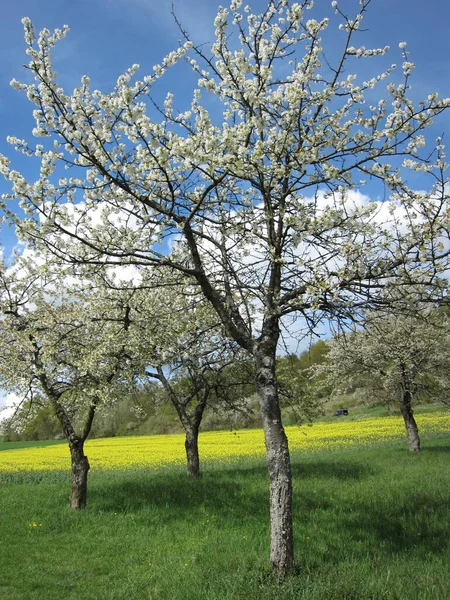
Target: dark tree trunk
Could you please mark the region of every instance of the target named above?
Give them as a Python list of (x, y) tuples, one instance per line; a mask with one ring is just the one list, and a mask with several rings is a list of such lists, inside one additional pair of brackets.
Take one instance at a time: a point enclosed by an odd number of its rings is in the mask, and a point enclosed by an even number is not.
[(408, 445), (410, 452), (416, 453), (420, 451), (420, 441), (417, 424), (415, 420), (412, 408), (412, 393), (407, 389), (403, 394), (401, 409), (405, 425), (407, 435)]
[(69, 443), (71, 455), (71, 463), (72, 467), (71, 478), (71, 488), (69, 505), (71, 509), (82, 509), (86, 507), (87, 497), (87, 484), (88, 472), (90, 467), (88, 459), (84, 452), (84, 441), (78, 438), (74, 440), (70, 440)]
[(270, 562), (275, 572), (282, 577), (292, 571), (294, 566), (294, 557), (292, 511), (292, 481), (288, 441), (282, 424), (275, 368), (276, 349), (278, 338), (278, 324), (274, 318), (271, 323), (266, 323), (263, 328), (263, 332), (255, 347), (256, 385), (260, 406), (265, 439), (270, 486), (270, 503), (271, 537)]
[[(165, 375), (161, 366), (156, 366), (157, 372), (148, 374), (160, 381), (167, 393), (169, 398), (177, 412), (179, 418), (185, 430), (185, 446), (187, 462), (187, 473), (189, 477), (196, 478), (200, 476), (200, 466), (198, 444), (198, 440), (199, 430), (210, 389), (205, 380), (199, 385), (195, 378), (192, 378), (192, 389), (188, 395), (180, 398)], [(189, 409), (189, 404), (197, 398), (198, 402), (194, 409)]]
[(196, 478), (200, 476), (200, 467), (198, 445), (198, 429), (192, 428), (187, 428), (186, 431), (185, 445), (187, 461), (187, 473), (189, 477)]

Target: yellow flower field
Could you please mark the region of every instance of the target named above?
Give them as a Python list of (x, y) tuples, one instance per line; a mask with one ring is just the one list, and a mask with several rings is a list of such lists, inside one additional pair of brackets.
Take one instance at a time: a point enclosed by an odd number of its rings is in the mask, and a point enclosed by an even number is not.
[[(337, 449), (398, 439), (405, 437), (403, 421), (400, 417), (381, 417), (354, 421), (341, 419), (331, 423), (317, 423), (311, 426), (291, 426), (286, 428), (291, 451), (310, 452)], [(184, 436), (180, 434), (96, 439), (86, 442), (86, 453), (93, 469), (122, 469), (147, 466), (152, 467), (173, 464), (183, 464), (185, 460), (184, 447)], [(234, 431), (206, 432), (200, 435), (199, 447), (202, 460), (225, 460), (240, 457), (256, 457), (264, 454), (264, 442), (262, 430), (238, 430)], [(68, 470), (70, 463), (69, 449), (66, 443), (44, 447), (34, 447), (0, 451), (0, 472), (38, 471), (45, 470)], [(416, 416), (421, 434), (445, 433), (450, 432), (450, 414), (446, 412), (435, 412)]]

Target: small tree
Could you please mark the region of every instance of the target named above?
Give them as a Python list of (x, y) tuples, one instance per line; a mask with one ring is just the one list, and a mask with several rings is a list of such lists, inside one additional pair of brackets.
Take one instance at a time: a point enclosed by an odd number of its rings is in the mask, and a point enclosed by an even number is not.
[[(228, 348), (228, 344), (221, 348), (216, 345), (221, 342), (216, 338), (214, 346), (207, 350), (204, 338), (200, 343), (201, 352), (191, 339), (187, 351), (189, 355), (181, 355), (174, 357), (170, 363), (163, 366), (157, 363), (155, 371), (149, 368), (145, 371), (148, 377), (159, 380), (166, 391), (167, 397), (174, 407), (186, 434), (185, 443), (188, 476), (195, 478), (200, 475), (200, 460), (198, 442), (200, 428), (204, 413), (208, 405), (217, 408), (217, 403), (224, 400), (223, 392), (227, 384), (221, 380), (223, 371), (233, 360), (233, 349)], [(235, 406), (239, 405), (241, 398), (237, 398), (232, 400)]]
[(187, 285), (183, 278), (171, 279), (170, 272), (146, 272), (146, 279), (139, 283), (133, 282), (127, 284), (101, 278), (97, 292), (101, 294), (104, 318), (109, 319), (126, 305), (128, 311), (129, 343), (125, 351), (137, 379), (146, 378), (159, 381), (175, 410), (186, 434), (185, 444), (188, 476), (197, 478), (200, 474), (200, 464), (198, 441), (200, 426), (207, 406), (227, 405), (231, 408), (240, 405), (239, 389), (248, 383), (249, 373), (247, 368), (247, 377), (239, 381), (226, 377), (226, 368), (239, 362), (247, 364), (249, 358), (236, 343), (228, 340), (221, 324), (211, 307), (192, 285)]
[(410, 316), (406, 315), (377, 316), (373, 314), (367, 315), (365, 329), (339, 335), (328, 342), (327, 362), (316, 367), (316, 373), (326, 377), (322, 383), (332, 388), (335, 394), (342, 394), (350, 388), (358, 395), (399, 408), (404, 420), (409, 448), (410, 452), (419, 452), (420, 448), (419, 430), (413, 414), (413, 403), (420, 398), (428, 397), (437, 400), (445, 400), (450, 389), (450, 346), (449, 325), (443, 313), (434, 312), (423, 315)]
[[(416, 105), (408, 96), (413, 67), (404, 43), (400, 43), (401, 74), (397, 76), (394, 65), (367, 79), (352, 74), (351, 61), (374, 60), (387, 54), (389, 48), (367, 48), (355, 42), (371, 0), (360, 0), (354, 15), (346, 15), (333, 0), (334, 18), (309, 18), (312, 1), (270, 0), (262, 14), (254, 14), (238, 0), (232, 0), (229, 8), (219, 8), (215, 21), (216, 39), (209, 50), (203, 45), (196, 46), (181, 27), (186, 42), (154, 68), (152, 74), (136, 80), (137, 64), (121, 75), (110, 94), (91, 89), (88, 76), (70, 95), (59, 85), (52, 63), (53, 48), (69, 29), (41, 32), (37, 39), (29, 19), (23, 19), (34, 83), (11, 82), (34, 103), (35, 135), (44, 139), (35, 147), (20, 139), (9, 138), (19, 151), (40, 157), (40, 178), (32, 184), (1, 158), (0, 169), (13, 185), (12, 199), (19, 199), (28, 217), (24, 219), (9, 211), (23, 239), (48, 246), (56, 256), (75, 262), (152, 265), (170, 267), (195, 281), (218, 315), (230, 338), (255, 357), (255, 379), (265, 436), (270, 484), (271, 547), (270, 559), (275, 571), (282, 575), (293, 569), (292, 488), (288, 443), (281, 420), (276, 371), (276, 356), (281, 328), (292, 315), (303, 321), (303, 326), (313, 328), (324, 319), (345, 319), (365, 308), (378, 307), (387, 296), (385, 288), (415, 282), (427, 293), (439, 280), (437, 275), (447, 268), (448, 253), (439, 240), (447, 231), (448, 202), (443, 145), (422, 151), (426, 141), (422, 132), (450, 103), (433, 92)], [(177, 112), (171, 91), (160, 107), (151, 95), (159, 80), (171, 66), (184, 59), (199, 83), (190, 105)], [(332, 23), (338, 25), (342, 51), (332, 47), (328, 56), (321, 36)], [(418, 191), (407, 185), (409, 171), (432, 176), (428, 191)], [(371, 202), (360, 191), (370, 180), (386, 203)], [(169, 255), (166, 239), (181, 239), (185, 248)], [(63, 176), (59, 166), (72, 167), (72, 177)], [(211, 104), (202, 98), (202, 91), (215, 97)], [(76, 250), (70, 246), (69, 239), (81, 244)]]
[(47, 269), (40, 271), (23, 260), (19, 260), (7, 270), (3, 264), (0, 268), (0, 381), (3, 388), (21, 395), (24, 401), (32, 403), (36, 396), (45, 398), (54, 411), (70, 447), (72, 475), (69, 506), (74, 510), (86, 507), (89, 461), (84, 452), (84, 444), (90, 432), (97, 409), (110, 398), (124, 363), (124, 339), (123, 328), (118, 328), (94, 316), (98, 305), (98, 298), (85, 296), (83, 301), (74, 299), (71, 288), (65, 287), (65, 276), (50, 276)]

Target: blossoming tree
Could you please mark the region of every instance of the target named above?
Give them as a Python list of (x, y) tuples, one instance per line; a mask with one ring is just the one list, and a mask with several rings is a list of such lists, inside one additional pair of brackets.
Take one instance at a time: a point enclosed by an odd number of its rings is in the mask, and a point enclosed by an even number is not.
[(84, 444), (89, 434), (97, 410), (113, 400), (115, 385), (125, 372), (126, 358), (124, 353), (126, 330), (122, 325), (118, 328), (116, 323), (126, 320), (126, 315), (116, 313), (115, 323), (94, 317), (99, 297), (85, 295), (82, 301), (73, 297), (71, 288), (65, 288), (65, 279), (37, 268), (27, 261), (20, 259), (7, 269), (3, 264), (0, 268), (0, 384), (7, 391), (16, 393), (23, 402), (33, 402), (33, 397), (44, 398), (50, 404), (61, 426), (62, 431), (68, 442), (71, 456), (71, 486), (69, 506), (73, 509), (85, 508), (87, 498), (87, 478), (90, 467), (88, 459), (84, 452)]
[(96, 289), (96, 294), (102, 297), (102, 319), (118, 321), (117, 316), (126, 305), (128, 312), (128, 321), (122, 325), (129, 327), (125, 352), (136, 381), (148, 379), (160, 381), (168, 400), (172, 404), (185, 431), (185, 444), (188, 476), (197, 478), (200, 474), (200, 461), (198, 445), (199, 432), (204, 413), (207, 408), (227, 407), (231, 410), (243, 404), (239, 392), (248, 383), (249, 369), (242, 369), (242, 377), (231, 377), (226, 373), (228, 367), (239, 362), (245, 367), (249, 364), (249, 356), (234, 342), (228, 339), (215, 312), (194, 286), (187, 285), (183, 278), (171, 278), (169, 272), (146, 272), (147, 278), (140, 282), (119, 282), (102, 277)]
[(185, 337), (183, 341), (177, 344), (177, 351), (170, 359), (158, 360), (157, 356), (153, 355), (152, 366), (146, 368), (145, 373), (149, 378), (158, 380), (162, 385), (169, 400), (175, 409), (185, 432), (185, 443), (188, 477), (196, 477), (200, 476), (200, 458), (198, 444), (199, 432), (204, 413), (208, 406), (213, 410), (220, 404), (228, 403), (228, 408), (236, 410), (237, 406), (244, 410), (241, 397), (231, 396), (232, 390), (236, 393), (239, 386), (243, 387), (247, 381), (231, 382), (226, 380), (224, 374), (227, 367), (232, 365), (235, 357), (238, 353), (236, 348), (216, 335), (208, 339), (202, 330)]
[[(194, 43), (180, 25), (185, 42), (153, 68), (152, 74), (137, 78), (138, 64), (119, 77), (111, 93), (91, 89), (89, 77), (83, 77), (80, 86), (70, 94), (60, 86), (51, 61), (55, 46), (69, 30), (43, 31), (36, 37), (29, 19), (23, 20), (33, 83), (11, 82), (33, 103), (36, 127), (32, 133), (43, 141), (35, 146), (25, 140), (9, 138), (18, 151), (38, 157), (41, 167), (39, 179), (30, 183), (2, 157), (0, 170), (12, 183), (11, 200), (19, 199), (26, 218), (18, 218), (10, 203), (6, 207), (23, 240), (45, 245), (64, 260), (94, 264), (164, 265), (195, 281), (218, 315), (231, 339), (256, 357), (256, 383), (266, 441), (270, 488), (271, 542), (270, 560), (276, 572), (283, 574), (293, 569), (292, 490), (288, 443), (281, 420), (275, 365), (280, 328), (296, 318), (296, 327), (313, 327), (327, 318), (347, 318), (364, 308), (382, 305), (388, 287), (414, 282), (428, 294), (447, 265), (447, 250), (441, 238), (449, 230), (444, 151), (441, 141), (427, 149), (423, 132), (450, 103), (433, 92), (417, 104), (409, 96), (412, 68), (404, 42), (398, 51), (402, 66), (390, 65), (374, 77), (364, 78), (352, 73), (352, 63), (359, 73), (361, 61), (386, 60), (388, 48), (366, 48), (357, 42), (370, 0), (361, 0), (351, 17), (333, 0), (331, 17), (317, 18), (312, 1), (270, 0), (262, 14), (255, 14), (239, 0), (233, 0), (228, 8), (219, 8), (215, 21), (216, 39), (209, 48)], [(153, 97), (165, 72), (182, 60), (199, 81), (190, 106), (175, 109), (179, 100), (170, 90), (160, 106)], [(342, 51), (327, 53), (324, 33), (336, 24)], [(417, 191), (406, 183), (411, 170), (431, 179)], [(366, 186), (386, 202), (372, 202), (360, 191)], [(169, 253), (169, 241), (183, 239), (184, 251)], [(81, 242), (76, 253), (69, 240)]]
[(367, 315), (364, 328), (337, 336), (328, 342), (327, 361), (316, 367), (315, 373), (324, 377), (321, 384), (339, 394), (349, 389), (356, 389), (357, 396), (367, 398), (399, 408), (404, 420), (409, 450), (413, 452), (419, 452), (420, 448), (419, 430), (413, 412), (413, 403), (419, 398), (427, 397), (446, 402), (449, 394), (449, 329), (447, 320), (442, 312), (428, 312), (422, 315), (394, 314), (387, 316)]

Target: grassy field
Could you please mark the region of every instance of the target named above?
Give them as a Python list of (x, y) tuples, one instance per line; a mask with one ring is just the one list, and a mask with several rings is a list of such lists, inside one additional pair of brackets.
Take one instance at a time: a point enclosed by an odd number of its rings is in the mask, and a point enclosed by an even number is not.
[[(211, 457), (204, 462), (204, 475), (199, 481), (187, 481), (182, 464), (136, 468), (94, 469), (90, 472), (89, 509), (75, 513), (67, 510), (68, 472), (59, 470), (4, 471), (0, 475), (0, 538), (2, 546), (0, 573), (0, 599), (5, 600), (207, 600), (288, 600), (447, 600), (450, 596), (448, 561), (450, 553), (450, 435), (429, 430), (420, 455), (409, 455), (404, 440), (382, 437), (377, 445), (374, 435), (354, 447), (332, 445), (332, 451), (317, 443), (317, 450), (293, 449), (297, 574), (280, 584), (272, 580), (267, 564), (269, 538), (266, 471), (263, 457), (247, 455), (229, 461)], [(386, 431), (384, 422), (379, 424), (379, 432)], [(11, 450), (22, 454), (26, 449)]]
[(0, 442), (0, 451), (12, 450), (19, 449), (34, 448), (45, 447), (52, 445), (67, 445), (67, 441), (64, 439), (61, 440), (50, 440), (28, 441)]

